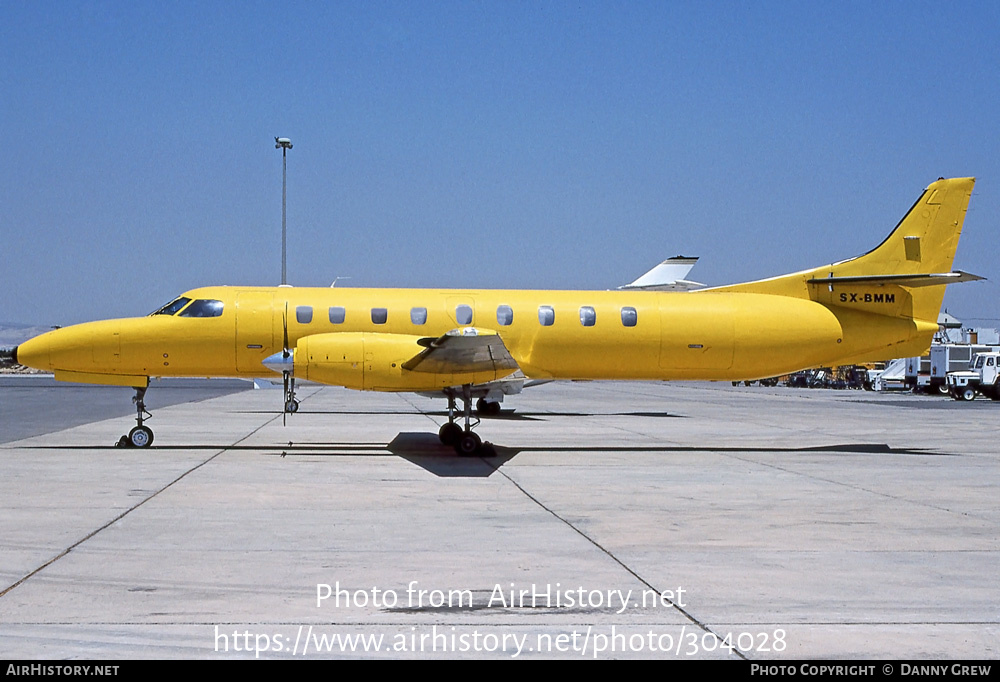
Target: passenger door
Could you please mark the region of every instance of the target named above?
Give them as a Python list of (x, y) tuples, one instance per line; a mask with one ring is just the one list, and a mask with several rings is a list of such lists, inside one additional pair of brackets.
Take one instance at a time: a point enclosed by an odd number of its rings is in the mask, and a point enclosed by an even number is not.
[(274, 374), (262, 366), (262, 361), (270, 355), (281, 350), (282, 338), (279, 319), (279, 328), (276, 335), (274, 324), (273, 293), (265, 291), (255, 291), (249, 290), (238, 292), (236, 300), (236, 360), (237, 368), (240, 373), (249, 373), (255, 376), (266, 377)]

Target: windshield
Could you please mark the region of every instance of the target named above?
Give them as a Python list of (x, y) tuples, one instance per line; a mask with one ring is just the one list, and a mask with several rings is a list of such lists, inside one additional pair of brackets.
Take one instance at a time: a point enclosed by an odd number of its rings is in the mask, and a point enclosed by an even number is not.
[(180, 313), (180, 317), (217, 317), (222, 315), (223, 309), (223, 303), (217, 300), (197, 299)]
[(180, 297), (165, 305), (154, 312), (150, 315), (173, 315), (181, 309), (192, 300), (190, 298)]

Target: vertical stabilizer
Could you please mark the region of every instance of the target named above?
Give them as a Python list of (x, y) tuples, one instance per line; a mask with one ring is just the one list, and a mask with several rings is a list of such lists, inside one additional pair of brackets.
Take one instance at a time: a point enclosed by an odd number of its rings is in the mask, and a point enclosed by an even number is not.
[(929, 186), (891, 233), (879, 246), (863, 255), (817, 268), (765, 280), (704, 290), (771, 294), (813, 299), (825, 305), (852, 309), (867, 313), (920, 320), (936, 324), (946, 284), (978, 278), (951, 271), (975, 179), (971, 178), (939, 179)]

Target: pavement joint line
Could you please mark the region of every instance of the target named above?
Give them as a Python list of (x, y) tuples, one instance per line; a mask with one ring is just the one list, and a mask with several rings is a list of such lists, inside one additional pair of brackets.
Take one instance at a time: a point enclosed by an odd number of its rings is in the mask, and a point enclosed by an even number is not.
[[(996, 625), (998, 621), (992, 620), (795, 620), (756, 621), (735, 620), (718, 622), (717, 627), (740, 627), (750, 624), (757, 626), (785, 626), (792, 625), (815, 626), (846, 625), (854, 627), (875, 626), (901, 626), (924, 625), (932, 627), (955, 625)], [(231, 625), (242, 626), (268, 625), (275, 626), (302, 625), (304, 621), (300, 619), (248, 620), (158, 620), (154, 621), (138, 620), (87, 620), (86, 625), (132, 625), (143, 627), (175, 626), (179, 627), (217, 625), (226, 627)], [(48, 620), (42, 621), (21, 620), (17, 621), (4, 621), (4, 625), (21, 625), (35, 627), (63, 627), (81, 625), (80, 621), (71, 620), (59, 621)], [(520, 628), (525, 626), (517, 623), (499, 623), (490, 620), (474, 621), (462, 621), (461, 627), (481, 627)], [(316, 625), (332, 625), (340, 627), (368, 627), (372, 625), (372, 620), (347, 620), (327, 621), (312, 623)], [(379, 626), (404, 627), (414, 625), (412, 620), (387, 620), (378, 622)], [(562, 620), (542, 621), (533, 619), (532, 624), (558, 626), (566, 625)], [(634, 625), (662, 626), (663, 622), (652, 620)]]
[[(971, 515), (966, 512), (962, 512), (932, 504), (870, 489), (863, 486), (829, 478), (820, 477), (804, 472), (798, 471), (774, 464), (739, 456), (725, 452), (717, 452), (723, 457), (761, 466), (804, 478), (874, 495), (895, 501), (910, 504), (915, 504), (930, 509), (972, 518), (979, 518), (984, 521), (990, 520)], [(949, 456), (939, 453), (927, 453), (932, 455)]]
[[(76, 541), (52, 558), (34, 569), (0, 592), (0, 599), (71, 552), (84, 543), (119, 521), (195, 471), (204, 466), (229, 450), (231, 446), (225, 446), (209, 457), (181, 474), (165, 485), (123, 512)], [(276, 415), (261, 424), (232, 444), (233, 447), (246, 440), (271, 423), (277, 420), (280, 415)]]
[[(641, 576), (621, 559), (571, 522), (561, 516), (530, 493), (520, 484), (499, 467), (495, 466), (486, 458), (480, 458), (488, 465), (492, 467), (494, 471), (505, 478), (530, 500), (567, 526), (625, 570), (629, 574), (641, 583), (658, 594), (662, 594), (662, 590), (657, 590), (651, 583)], [(671, 606), (684, 616), (693, 624), (708, 634), (712, 634), (720, 641), (724, 641), (712, 628), (701, 621), (689, 611), (671, 600), (667, 600)], [(743, 652), (733, 645), (731, 651), (742, 660), (749, 660)]]
[[(440, 426), (435, 418), (431, 414), (429, 410), (423, 410), (412, 401), (410, 399), (410, 395), (414, 395), (416, 394), (398, 393), (396, 395), (413, 408), (417, 410), (421, 414), (431, 420), (436, 426)], [(464, 419), (464, 412), (463, 417)]]

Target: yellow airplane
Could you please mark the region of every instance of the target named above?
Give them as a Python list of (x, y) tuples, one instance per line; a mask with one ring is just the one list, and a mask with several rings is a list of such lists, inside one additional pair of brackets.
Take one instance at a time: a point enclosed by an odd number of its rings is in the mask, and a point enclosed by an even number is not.
[[(23, 343), (10, 353), (15, 362), (53, 372), (57, 380), (134, 387), (138, 424), (119, 443), (143, 448), (153, 443), (143, 399), (151, 377), (284, 377), (285, 412), (296, 411), (295, 379), (364, 390), (432, 393), (448, 397), (449, 417), (438, 436), (461, 454), (484, 452), (481, 440), (473, 430), (472, 399), (480, 413), (497, 412), (502, 398), (533, 382), (560, 380), (746, 380), (769, 377), (818, 366), (842, 365), (924, 354), (932, 341), (946, 284), (983, 278), (951, 269), (975, 178), (958, 178), (932, 182), (886, 240), (863, 256), (771, 279), (689, 291), (654, 291), (635, 287), (614, 291), (466, 290), (257, 287), (210, 287), (191, 290), (146, 317), (92, 322), (53, 330)], [(463, 402), (464, 427), (456, 423), (456, 399)]]

